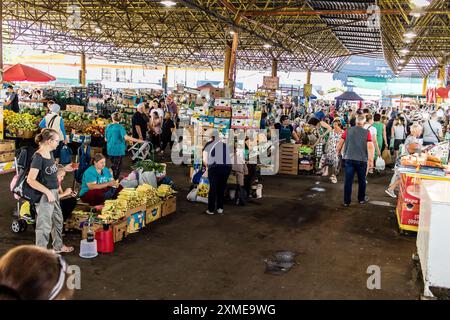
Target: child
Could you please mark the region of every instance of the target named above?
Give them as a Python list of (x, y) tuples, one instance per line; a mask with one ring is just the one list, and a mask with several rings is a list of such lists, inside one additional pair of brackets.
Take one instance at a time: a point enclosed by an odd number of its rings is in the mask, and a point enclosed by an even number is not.
[(63, 216), (63, 220), (66, 221), (69, 217), (76, 206), (77, 202), (76, 195), (77, 197), (77, 193), (68, 188), (63, 192), (62, 183), (66, 174), (66, 169), (62, 165), (58, 165), (57, 177), (59, 186), (58, 190), (58, 194), (60, 199), (60, 204)]
[(141, 143), (145, 142), (143, 140), (137, 139), (127, 135), (125, 129), (119, 122), (121, 121), (121, 117), (120, 113), (116, 112), (112, 114), (112, 122), (114, 123), (108, 125), (105, 131), (105, 140), (107, 143), (107, 153), (111, 160), (111, 167), (113, 171), (113, 176), (115, 180), (119, 179), (121, 170), (122, 158), (125, 154), (126, 149), (126, 145), (125, 141), (129, 141), (134, 142)]

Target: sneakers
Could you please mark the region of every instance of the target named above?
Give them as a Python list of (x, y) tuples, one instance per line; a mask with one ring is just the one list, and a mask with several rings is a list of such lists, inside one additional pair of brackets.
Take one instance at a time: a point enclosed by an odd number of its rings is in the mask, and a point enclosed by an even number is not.
[(359, 201), (360, 204), (364, 204), (368, 202), (369, 201), (369, 197), (367, 195), (363, 201)]
[(206, 214), (210, 215), (214, 215), (214, 212), (210, 212), (209, 210), (206, 210)]
[(395, 198), (397, 197), (394, 192), (393, 190), (387, 189), (386, 188), (385, 193), (389, 195), (390, 197)]
[(217, 209), (217, 213), (219, 214), (223, 214), (223, 209)]
[(350, 205), (351, 204), (344, 203), (343, 206), (345, 207), (349, 207)]

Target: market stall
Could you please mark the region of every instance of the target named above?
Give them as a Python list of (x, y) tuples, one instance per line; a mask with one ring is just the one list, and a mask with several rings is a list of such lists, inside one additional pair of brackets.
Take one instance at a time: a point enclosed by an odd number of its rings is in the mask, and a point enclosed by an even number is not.
[(340, 95), (335, 98), (336, 102), (336, 109), (338, 109), (346, 103), (352, 105), (356, 104), (358, 107), (362, 107), (362, 102), (365, 100), (356, 93), (352, 91), (346, 91)]
[(450, 171), (448, 167), (449, 145), (447, 141), (429, 150), (427, 154), (404, 156), (401, 161), (401, 165), (399, 169), (400, 177), (400, 190), (396, 210), (397, 221), (399, 226), (400, 232), (410, 231), (417, 232), (419, 224), (421, 201), (420, 195), (421, 185), (423, 181), (450, 181)]

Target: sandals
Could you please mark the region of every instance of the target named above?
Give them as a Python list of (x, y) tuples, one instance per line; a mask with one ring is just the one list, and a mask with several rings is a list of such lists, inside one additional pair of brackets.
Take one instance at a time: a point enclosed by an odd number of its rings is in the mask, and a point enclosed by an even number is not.
[(330, 179), (333, 184), (336, 184), (337, 182), (337, 178), (334, 176), (333, 175)]
[(74, 251), (74, 247), (70, 247), (64, 246), (59, 250), (52, 250), (57, 254), (66, 253), (70, 253)]

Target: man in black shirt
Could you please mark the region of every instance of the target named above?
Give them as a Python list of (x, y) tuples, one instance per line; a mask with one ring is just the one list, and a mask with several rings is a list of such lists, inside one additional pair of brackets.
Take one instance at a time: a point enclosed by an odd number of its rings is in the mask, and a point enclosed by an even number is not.
[(146, 114), (145, 110), (146, 106), (143, 103), (139, 104), (137, 108), (137, 112), (133, 115), (132, 120), (132, 134), (133, 138), (139, 139), (142, 140), (146, 140), (148, 128), (148, 124), (149, 120)]
[(7, 100), (4, 104), (5, 109), (11, 110), (17, 113), (19, 112), (19, 99), (17, 94), (14, 90), (13, 86), (9, 85), (7, 88), (7, 91), (9, 95)]

